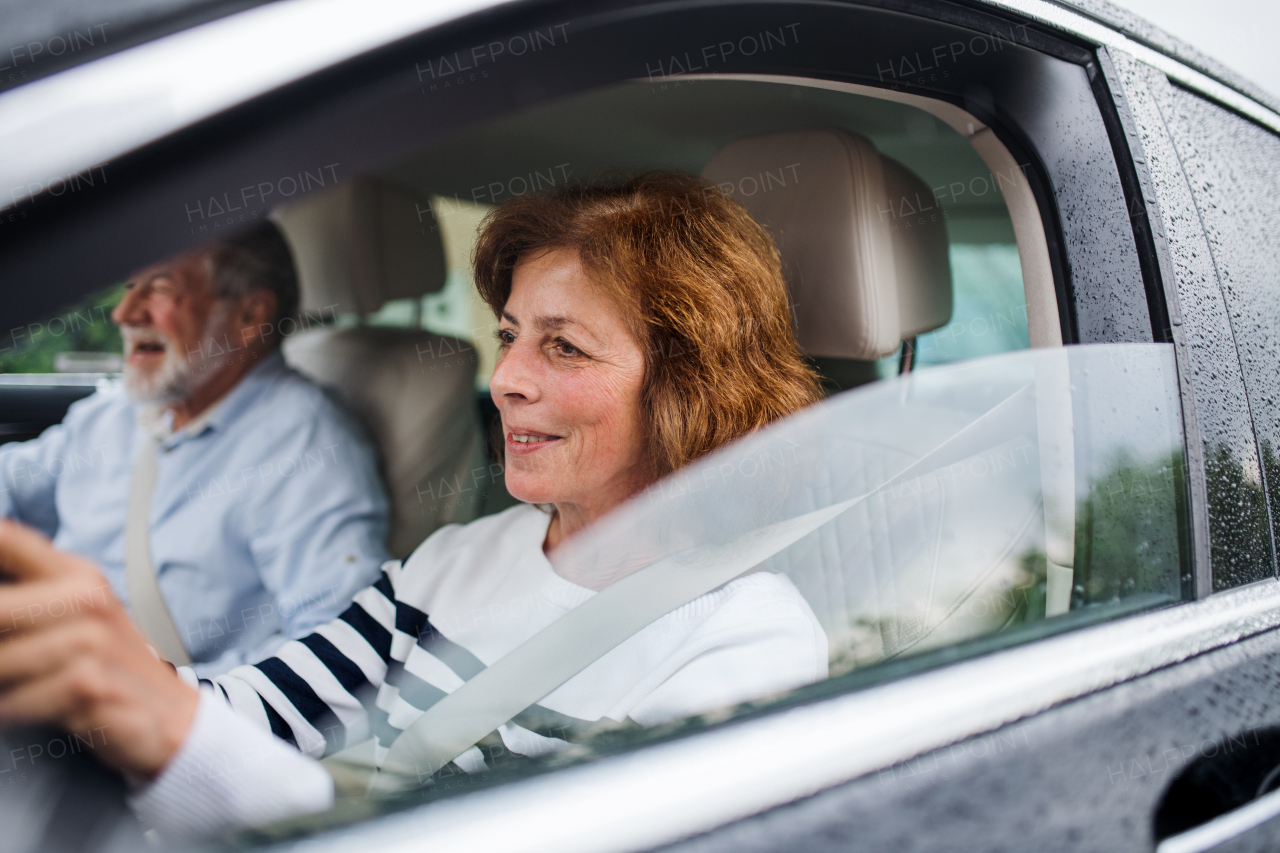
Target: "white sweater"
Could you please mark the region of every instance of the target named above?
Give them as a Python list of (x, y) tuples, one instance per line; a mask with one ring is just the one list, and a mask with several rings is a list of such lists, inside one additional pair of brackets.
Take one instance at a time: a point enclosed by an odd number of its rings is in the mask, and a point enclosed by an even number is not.
[[(338, 619), (281, 648), (276, 657), (201, 683), (203, 696), (193, 732), (168, 768), (133, 799), (139, 814), (169, 835), (194, 835), (328, 808), (332, 795), (322, 768), (283, 747), (284, 740), (315, 759), (375, 736), (379, 761), (394, 738), (435, 702), (596, 593), (559, 577), (541, 550), (550, 516), (534, 507), (522, 505), (464, 526), (450, 525), (430, 536), (405, 563), (387, 563), (381, 581), (357, 594), (351, 607)], [(512, 753), (536, 756), (558, 748), (582, 725), (606, 719), (651, 725), (741, 702), (823, 679), (827, 674), (827, 639), (814, 614), (789, 579), (776, 573), (746, 574), (661, 617), (578, 673), (498, 732)], [(484, 757), (474, 747), (455, 761), (468, 773), (483, 769)], [(221, 769), (230, 755), (254, 756), (236, 772)]]

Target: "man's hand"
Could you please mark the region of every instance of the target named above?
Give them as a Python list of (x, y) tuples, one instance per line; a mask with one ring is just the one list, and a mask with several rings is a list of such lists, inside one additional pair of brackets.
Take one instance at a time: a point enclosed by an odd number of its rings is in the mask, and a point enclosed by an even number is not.
[[(88, 560), (56, 550), (45, 537), (18, 523), (0, 519), (0, 575), (11, 583), (0, 582), (0, 726), (51, 722), (73, 733), (96, 729), (93, 739), (99, 757), (109, 764), (147, 779), (159, 774), (182, 745), (195, 717), (199, 693), (181, 681), (170, 666), (157, 658), (132, 623), (101, 573)], [(100, 733), (106, 744), (97, 746)]]

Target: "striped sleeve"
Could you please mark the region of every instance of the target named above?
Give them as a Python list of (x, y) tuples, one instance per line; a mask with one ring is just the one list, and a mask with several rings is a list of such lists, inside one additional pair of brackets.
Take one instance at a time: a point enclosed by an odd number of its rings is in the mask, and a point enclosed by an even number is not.
[(357, 594), (349, 608), (334, 621), (318, 627), (312, 634), (281, 646), (274, 657), (253, 665), (241, 666), (200, 686), (229, 703), (234, 710), (316, 759), (335, 752), (370, 737), (375, 698), (389, 675), (400, 668), (417, 638), (408, 634), (415, 609), (397, 601), (388, 565), (377, 583)]
[[(281, 646), (276, 655), (259, 663), (239, 667), (210, 681), (200, 680), (202, 690), (229, 703), (234, 710), (311, 757), (321, 758), (373, 737), (379, 761), (396, 738), (429, 708), (486, 668), (484, 663), (468, 650), (444, 636), (424, 611), (396, 596), (395, 580), (399, 575), (399, 564), (389, 563), (379, 581), (356, 595), (350, 607), (336, 620), (318, 627), (312, 634)], [(528, 723), (523, 717), (504, 726), (504, 737), (516, 735), (518, 754), (540, 754), (565, 742), (560, 738), (585, 720), (556, 726), (557, 737), (545, 735), (541, 723)]]

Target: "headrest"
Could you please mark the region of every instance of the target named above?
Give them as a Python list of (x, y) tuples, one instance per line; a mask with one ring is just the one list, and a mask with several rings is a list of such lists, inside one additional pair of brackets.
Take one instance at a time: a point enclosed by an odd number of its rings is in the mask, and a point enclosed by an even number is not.
[(274, 211), (272, 217), (284, 232), (293, 250), (299, 274), (302, 311), (334, 310), (362, 314), (375, 312), (390, 300), (424, 295), (442, 289), (447, 272), (443, 247), (429, 200), (416, 197), (405, 190), (368, 178), (359, 177)]
[(836, 128), (775, 133), (734, 141), (715, 154), (701, 173), (741, 204), (772, 234), (781, 255), (793, 305), (798, 343), (808, 355), (871, 360), (893, 354), (903, 339), (947, 324), (952, 312), (951, 280), (944, 218), (926, 184), (900, 164), (883, 157), (868, 139)]
[(330, 327), (311, 329), (289, 337), (283, 345), (288, 363), (313, 380), (334, 390), (344, 405), (361, 421), (377, 445), (392, 507), (387, 544), (395, 557), (406, 556), (441, 524), (470, 521), (476, 513), (475, 492), (492, 473), (485, 466), (474, 387), (476, 351), (468, 344), (423, 330), (368, 326)]

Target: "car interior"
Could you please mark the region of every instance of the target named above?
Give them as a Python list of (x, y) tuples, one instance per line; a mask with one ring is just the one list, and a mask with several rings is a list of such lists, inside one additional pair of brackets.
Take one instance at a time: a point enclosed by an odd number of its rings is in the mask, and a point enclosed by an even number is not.
[[(487, 374), (493, 369), (495, 320), (473, 294), (467, 265), (478, 222), (493, 203), (508, 195), (660, 168), (702, 174), (728, 192), (774, 235), (784, 263), (798, 341), (833, 395), (924, 364), (943, 364), (1003, 351), (1062, 344), (1038, 213), (1020, 169), (976, 119), (945, 103), (851, 86), (815, 86), (787, 80), (691, 80), (660, 84), (631, 81), (513, 115), (273, 212), (297, 255), (305, 316), (326, 324), (289, 337), (285, 356), (301, 372), (332, 388), (360, 416), (380, 445), (394, 508), (392, 550), (402, 556), (439, 525), (500, 511), (513, 502), (502, 487), (499, 459), (485, 451), (497, 414), (487, 395)], [(873, 647), (856, 655), (859, 666), (991, 631), (1010, 615), (966, 619), (959, 602), (950, 599), (925, 606), (952, 617), (922, 633), (885, 626)], [(995, 568), (1016, 543), (1001, 540), (974, 543), (989, 555), (986, 582), (936, 591), (938, 596), (980, 596), (993, 583), (1009, 582)], [(835, 637), (858, 619), (841, 608), (827, 629)], [(1036, 495), (1014, 510), (1020, 520), (1042, 511)], [(1074, 525), (1074, 498), (1056, 504), (1068, 528)], [(832, 641), (842, 669), (851, 665), (846, 642)], [(1027, 538), (1028, 525), (1021, 522), (1002, 536)], [(1069, 546), (1055, 557), (1070, 575)], [(888, 579), (904, 571), (890, 563), (880, 573)], [(1003, 277), (983, 260), (1003, 259)]]
[[(1025, 269), (1036, 270), (1038, 245), (1022, 250), (1005, 197), (1029, 194), (1020, 171), (984, 161), (981, 147), (953, 129), (980, 127), (949, 104), (901, 96), (896, 101), (857, 93), (780, 82), (691, 80), (677, 83), (627, 83), (527, 111), (274, 211), (296, 255), (302, 293), (303, 330), (287, 339), (286, 358), (301, 372), (332, 388), (360, 418), (379, 446), (394, 508), (390, 550), (401, 557), (441, 524), (467, 521), (510, 505), (487, 440), (497, 413), (486, 393), (494, 358), (493, 319), (472, 292), (467, 267), (479, 217), (505, 195), (657, 168), (698, 172), (724, 186), (774, 234), (787, 270), (799, 341), (834, 393), (923, 362), (938, 363), (1030, 344), (1027, 305), (1056, 305), (1018, 292)], [(1004, 261), (1003, 280), (980, 279), (991, 256)], [(953, 295), (952, 264), (965, 265), (966, 292)], [(1030, 325), (1051, 344), (1056, 316)], [(962, 322), (945, 330), (957, 309)], [(1021, 231), (1039, 230), (1038, 217)]]
[[(487, 394), (487, 380), (496, 356), (495, 321), (474, 293), (467, 266), (483, 213), (505, 196), (655, 169), (700, 173), (737, 199), (776, 238), (789, 286), (797, 339), (831, 395), (917, 368), (1032, 347), (1061, 346), (1062, 336), (1040, 214), (1023, 171), (1001, 143), (975, 117), (944, 101), (863, 86), (801, 79), (721, 75), (621, 83), (521, 111), (271, 211), (295, 254), (302, 294), (300, 328), (284, 342), (285, 357), (295, 368), (329, 388), (356, 414), (378, 446), (392, 504), (391, 551), (402, 558), (437, 527), (500, 511), (514, 502), (502, 486), (500, 460), (490, 448), (497, 412)], [(67, 377), (83, 384), (41, 388), (53, 422), (67, 403), (93, 390), (85, 378)], [(934, 626), (939, 637), (969, 636), (990, 631), (989, 619), (968, 628)], [(883, 639), (872, 663), (922, 643)], [(1074, 500), (1056, 502), (1070, 530)], [(1069, 546), (1057, 561), (1070, 567)]]
[[(294, 252), (302, 294), (299, 328), (283, 344), (288, 363), (337, 394), (375, 440), (391, 499), (390, 551), (402, 558), (440, 526), (499, 512), (515, 503), (503, 486), (501, 459), (492, 442), (498, 416), (486, 386), (496, 358), (495, 321), (470, 284), (469, 258), (484, 214), (503, 198), (578, 181), (605, 180), (658, 168), (701, 174), (737, 200), (774, 235), (784, 265), (797, 340), (831, 396), (914, 370), (1027, 349), (1062, 347), (1063, 333), (1040, 210), (1021, 166), (989, 129), (967, 112), (945, 101), (850, 83), (748, 75), (625, 81), (516, 112), (270, 211)], [(983, 500), (1017, 502), (999, 514), (1017, 523), (971, 537), (980, 570), (953, 583), (914, 588), (905, 541), (867, 578), (879, 577), (881, 590), (828, 596), (817, 579), (810, 597), (831, 639), (833, 675), (984, 635), (1016, 623), (1065, 614), (1072, 608), (1078, 503), (1071, 412), (1046, 393), (1037, 397), (1040, 483), (1031, 494), (992, 480)], [(70, 401), (91, 392), (93, 376), (77, 375), (30, 390), (45, 397), (50, 423)], [(1003, 594), (1012, 586), (1039, 583), (1042, 600), (1031, 614)], [(859, 601), (894, 600), (892, 618), (859, 610)], [(903, 629), (902, 608), (941, 615)], [(977, 613), (964, 602), (995, 595), (1003, 605)], [(1011, 555), (1043, 551), (1038, 567), (1017, 566)], [(6, 393), (39, 378), (9, 374)], [(1036, 379), (1060, 392), (1069, 380), (1063, 375)], [(19, 438), (43, 425), (20, 422), (8, 428)], [(937, 508), (927, 524), (940, 537), (944, 514)], [(982, 529), (984, 514), (977, 513), (969, 528)], [(885, 598), (884, 585), (903, 587)]]

